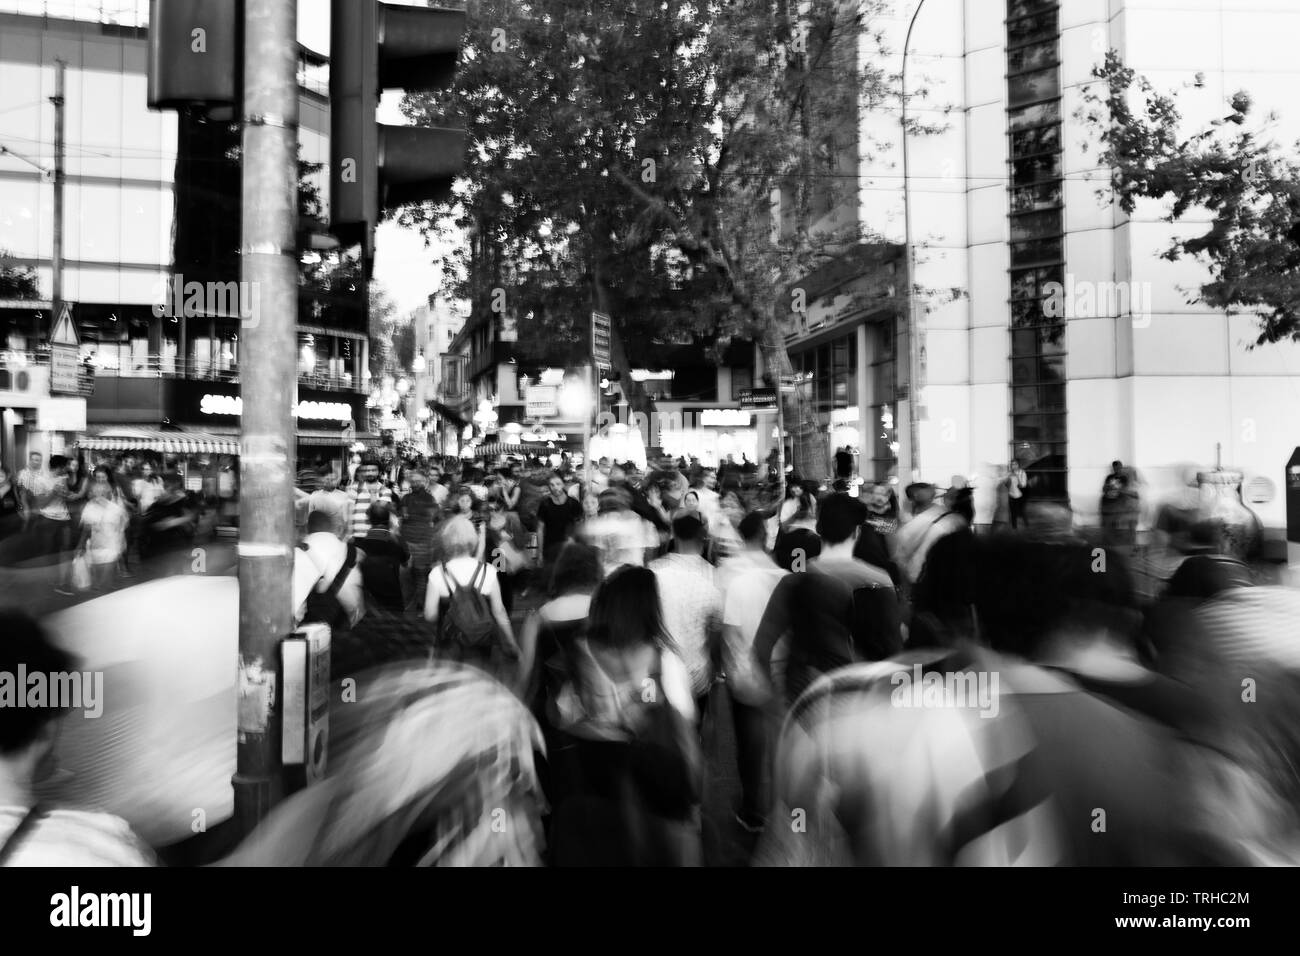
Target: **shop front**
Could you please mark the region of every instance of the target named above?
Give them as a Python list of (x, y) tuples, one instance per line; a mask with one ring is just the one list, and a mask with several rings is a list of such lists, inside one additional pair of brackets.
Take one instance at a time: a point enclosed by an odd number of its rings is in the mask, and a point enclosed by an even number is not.
[(659, 404), (658, 443), (667, 457), (687, 459), (696, 458), (706, 466), (715, 467), (728, 461), (738, 464), (760, 461), (757, 413), (741, 407), (689, 406), (666, 402)]

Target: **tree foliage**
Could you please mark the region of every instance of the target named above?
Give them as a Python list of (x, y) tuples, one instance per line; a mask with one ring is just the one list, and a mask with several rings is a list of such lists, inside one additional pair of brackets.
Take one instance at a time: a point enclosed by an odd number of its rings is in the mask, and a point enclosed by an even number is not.
[[(884, 48), (873, 21), (882, 13), (882, 0), (731, 0), (471, 0), (463, 64), (452, 99), (463, 113), (470, 145), (458, 223), (471, 237), (458, 268), (460, 293), (479, 314), (501, 303), (519, 319), (519, 352), (580, 360), (593, 308), (614, 318), (614, 365), (626, 375), (629, 354), (641, 355), (655, 343), (704, 339), (719, 352), (736, 336), (761, 342), (772, 375), (790, 372), (784, 341), (789, 285), (858, 244), (878, 238), (855, 215), (859, 162), (877, 147), (861, 140), (861, 111), (896, 101), (896, 81), (870, 52)], [(437, 122), (447, 98), (408, 97), (403, 109), (416, 122)], [(431, 232), (446, 225), (446, 208), (407, 209), (402, 218)], [(808, 418), (791, 403), (789, 424)], [(837, 207), (853, 214), (836, 219)]]
[(0, 248), (0, 299), (40, 299), (39, 283), (35, 270), (29, 267), (10, 265), (12, 254)]
[(1185, 136), (1176, 94), (1159, 92), (1112, 50), (1092, 75), (1101, 82), (1084, 90), (1084, 103), (1077, 115), (1097, 130), (1103, 164), (1111, 168), (1110, 188), (1098, 194), (1131, 215), (1141, 198), (1167, 202), (1166, 222), (1181, 221), (1191, 210), (1206, 209), (1212, 217), (1206, 232), (1175, 240), (1162, 256), (1174, 262), (1188, 255), (1205, 263), (1211, 276), (1189, 298), (1216, 308), (1258, 313), (1260, 331), (1255, 345), (1300, 339), (1300, 166), (1260, 131), (1249, 129), (1253, 101), (1247, 92), (1238, 92), (1230, 99), (1230, 112), (1193, 135)]

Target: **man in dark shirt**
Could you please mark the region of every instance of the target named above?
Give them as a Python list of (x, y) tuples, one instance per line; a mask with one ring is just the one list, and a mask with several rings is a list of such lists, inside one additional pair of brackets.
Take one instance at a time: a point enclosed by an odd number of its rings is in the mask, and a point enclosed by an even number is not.
[(387, 505), (376, 503), (368, 507), (367, 518), (370, 527), (365, 536), (356, 540), (357, 547), (365, 553), (361, 568), (364, 590), (373, 606), (400, 614), (404, 607), (400, 579), (400, 569), (411, 557), (406, 546), (389, 531), (390, 513)]
[(541, 561), (547, 566), (552, 566), (561, 548), (583, 516), (581, 504), (567, 494), (563, 480), (557, 475), (552, 475), (548, 482), (548, 496), (539, 503), (537, 514), (538, 548)]
[(428, 574), (435, 563), (434, 544), (434, 526), (439, 507), (436, 499), (429, 489), (426, 475), (421, 469), (412, 469), (407, 476), (410, 483), (410, 492), (400, 500), (401, 537), (410, 554), (409, 572), (411, 579), (411, 608), (423, 610)]
[(881, 588), (884, 597), (892, 595), (892, 582), (885, 571), (854, 558), (853, 551), (866, 510), (861, 501), (842, 494), (831, 494), (822, 505), (816, 526), (822, 549), (817, 556), (794, 560), (790, 569), (795, 572), (783, 579), (773, 592), (755, 638), (754, 650), (761, 672), (770, 678), (770, 659), (775, 646), (783, 636), (790, 640), (785, 682), (787, 703), (791, 703), (820, 675), (859, 660), (879, 659), (902, 648), (896, 633), (882, 633), (884, 621), (865, 621), (855, 634), (855, 592)]

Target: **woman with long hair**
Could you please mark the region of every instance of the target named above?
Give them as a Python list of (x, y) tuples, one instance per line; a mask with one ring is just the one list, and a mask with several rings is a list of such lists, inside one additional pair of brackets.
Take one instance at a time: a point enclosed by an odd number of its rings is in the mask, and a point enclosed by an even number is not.
[(698, 865), (701, 861), (699, 810), (702, 775), (700, 745), (694, 730), (694, 705), (688, 672), (664, 626), (656, 575), (646, 568), (627, 566), (617, 570), (594, 592), (586, 635), (574, 641), (573, 676), (560, 692), (554, 711), (554, 807), (551, 841), (555, 865)]
[(557, 699), (560, 690), (571, 675), (576, 640), (585, 634), (592, 597), (602, 578), (602, 566), (599, 552), (594, 547), (570, 540), (564, 544), (557, 555), (549, 587), (550, 599), (526, 618), (520, 636), (523, 697), (536, 717), (546, 726), (546, 707)]

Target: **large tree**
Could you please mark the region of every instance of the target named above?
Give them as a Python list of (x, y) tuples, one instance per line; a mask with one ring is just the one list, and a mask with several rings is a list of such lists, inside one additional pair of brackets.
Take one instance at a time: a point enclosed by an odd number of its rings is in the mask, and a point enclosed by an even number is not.
[(1300, 165), (1296, 160), (1300, 144), (1293, 145), (1288, 156), (1273, 139), (1251, 127), (1252, 97), (1242, 90), (1231, 97), (1228, 114), (1188, 136), (1175, 93), (1162, 93), (1111, 50), (1092, 74), (1099, 82), (1085, 89), (1079, 115), (1093, 128), (1101, 146), (1101, 163), (1111, 169), (1109, 188), (1100, 194), (1131, 215), (1142, 198), (1167, 202), (1166, 221), (1177, 222), (1193, 209), (1208, 210), (1212, 218), (1205, 232), (1177, 238), (1162, 255), (1171, 261), (1190, 256), (1206, 264), (1210, 276), (1190, 297), (1192, 302), (1258, 314), (1259, 334), (1255, 345), (1300, 339)]
[[(861, 51), (881, 41), (871, 28), (880, 0), (816, 0), (798, 4), (769, 0), (478, 0), (469, 4), (470, 32), (455, 94), (469, 133), (468, 190), (460, 199), (461, 224), (472, 237), (461, 264), (462, 292), (480, 310), (502, 305), (519, 319), (520, 351), (581, 353), (593, 308), (614, 317), (614, 364), (630, 382), (628, 356), (651, 342), (693, 337), (724, 347), (735, 337), (755, 339), (763, 348), (772, 380), (792, 370), (784, 347), (793, 283), (872, 235), (853, 217), (838, 228), (824, 214), (856, 187), (859, 157), (871, 147), (858, 141), (861, 111), (894, 99), (894, 80)], [(448, 104), (444, 98), (412, 97), (403, 106), (415, 121), (437, 121)], [(788, 429), (807, 440), (813, 429), (807, 404), (786, 397)], [(434, 231), (446, 208), (407, 209), (405, 219)], [(819, 456), (805, 440), (799, 468), (818, 474)], [(644, 412), (649, 402), (634, 386), (630, 399)], [(773, 196), (780, 194), (779, 223), (773, 223)]]

